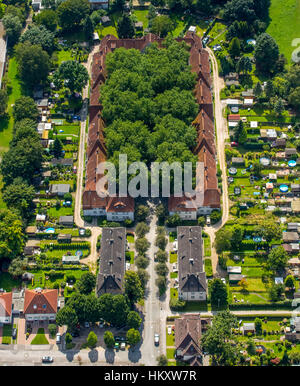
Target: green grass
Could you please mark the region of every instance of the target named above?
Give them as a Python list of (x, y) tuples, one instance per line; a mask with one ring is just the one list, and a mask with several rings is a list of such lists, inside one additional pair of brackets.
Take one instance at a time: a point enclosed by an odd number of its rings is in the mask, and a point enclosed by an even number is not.
[(208, 236), (203, 238), (204, 242), (204, 256), (209, 257), (211, 256), (211, 248), (210, 237)]
[(134, 10), (133, 14), (137, 17), (138, 21), (144, 22), (143, 23), (143, 27), (144, 29), (148, 27), (148, 20), (147, 16), (148, 14), (148, 10)]
[(2, 288), (8, 292), (12, 291), (13, 288), (17, 288), (21, 286), (21, 282), (22, 283), (20, 279), (15, 279), (7, 272), (2, 272), (0, 275), (0, 288)]
[(37, 334), (33, 340), (32, 339), (31, 345), (40, 345), (49, 344), (49, 343), (45, 335), (44, 328), (39, 328)]
[[(292, 44), (293, 39), (300, 38), (299, 30), (300, 20), (300, 4), (299, 0), (272, 0), (269, 12), (271, 20), (266, 32), (270, 34), (276, 41), (279, 46), (280, 52), (284, 54), (288, 61), (288, 63), (291, 63), (291, 56), (294, 49), (295, 51), (296, 46), (293, 47)], [(299, 48), (299, 42), (298, 45)]]
[(205, 272), (207, 277), (209, 277), (213, 275), (212, 264), (211, 259), (208, 258), (204, 260), (205, 268)]
[(8, 120), (0, 119), (0, 153), (3, 151), (7, 151), (9, 147), (9, 143), (12, 138), (13, 121), (12, 112), (13, 108), (12, 106), (15, 102), (22, 94), (22, 89), (20, 81), (18, 77), (17, 70), (17, 64), (16, 60), (13, 56), (9, 61), (8, 71), (6, 76), (8, 80), (8, 110), (9, 118)]
[(175, 355), (176, 349), (168, 349), (167, 347), (167, 358), (170, 359), (174, 359), (175, 357)]
[(62, 62), (70, 60), (73, 60), (72, 54), (70, 50), (62, 50), (57, 52), (58, 61), (58, 65), (60, 65)]
[(11, 344), (12, 338), (11, 339), (12, 331), (12, 326), (10, 325), (5, 325), (4, 324), (3, 329), (2, 344)]
[(173, 330), (171, 335), (168, 334), (167, 327), (166, 329), (166, 345), (169, 346), (174, 346), (175, 342), (175, 336), (173, 335)]
[(176, 272), (171, 272), (170, 274), (170, 278), (173, 279), (177, 278), (178, 277), (178, 273)]
[(130, 262), (130, 264), (134, 264), (134, 251), (126, 251), (126, 260)]
[(129, 234), (128, 233), (126, 237), (128, 242), (129, 243), (134, 243), (134, 236)]
[(98, 34), (100, 39), (103, 39), (106, 35), (110, 34), (116, 37), (118, 37), (117, 31), (115, 27), (113, 26), (108, 26), (103, 28), (101, 26), (97, 28), (96, 31)]
[(177, 262), (177, 253), (170, 253), (170, 262), (171, 264)]

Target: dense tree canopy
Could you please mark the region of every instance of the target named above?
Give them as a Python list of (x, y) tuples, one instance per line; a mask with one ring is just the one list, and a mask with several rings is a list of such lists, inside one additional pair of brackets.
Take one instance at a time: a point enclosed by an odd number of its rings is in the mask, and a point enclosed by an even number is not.
[(258, 70), (265, 73), (269, 73), (273, 71), (279, 58), (279, 50), (278, 46), (276, 42), (270, 35), (266, 33), (262, 33), (257, 40), (255, 49), (254, 54), (256, 65)]
[(65, 30), (73, 30), (79, 27), (83, 20), (88, 16), (90, 8), (88, 0), (68, 0), (61, 3), (57, 9), (57, 13), (60, 26)]
[(22, 230), (22, 222), (18, 215), (7, 209), (1, 209), (0, 212), (0, 260), (4, 258), (11, 259), (21, 254), (25, 245), (24, 240), (24, 236)]
[(21, 33), (22, 27), (22, 25), (20, 19), (16, 16), (14, 16), (10, 14), (7, 14), (3, 17), (2, 22), (5, 29), (6, 36), (8, 37), (9, 44), (11, 45), (15, 44), (18, 40)]
[(25, 31), (23, 35), (20, 37), (19, 41), (22, 43), (28, 41), (33, 45), (40, 45), (43, 49), (49, 53), (53, 52), (54, 44), (54, 33), (53, 33), (43, 25), (33, 25)]
[(154, 161), (190, 161), (195, 162), (196, 158), (191, 151), (194, 145), (197, 134), (195, 128), (190, 126), (199, 109), (192, 92), (195, 84), (195, 74), (191, 72), (189, 65), (189, 53), (185, 44), (176, 42), (172, 39), (166, 38), (165, 47), (160, 49), (154, 44), (148, 47), (144, 53), (133, 49), (128, 50), (121, 48), (106, 56), (106, 65), (108, 72), (108, 78), (101, 90), (102, 113), (107, 125), (105, 129), (106, 143), (110, 160), (117, 165), (119, 153), (127, 154), (129, 163), (136, 161), (143, 161), (148, 164)]
[(57, 86), (62, 85), (63, 82), (72, 92), (81, 92), (82, 88), (87, 84), (89, 78), (88, 73), (85, 67), (77, 61), (70, 60), (62, 63), (54, 75), (54, 81)]
[(56, 30), (58, 21), (57, 19), (57, 15), (55, 11), (51, 9), (44, 9), (37, 14), (35, 18), (35, 22), (39, 25), (41, 25), (45, 26), (48, 30), (53, 32)]
[(19, 177), (14, 179), (11, 185), (7, 185), (3, 190), (2, 195), (3, 200), (7, 205), (8, 207), (16, 209), (20, 214), (23, 219), (29, 216), (32, 208), (32, 201), (35, 196), (35, 190), (33, 186), (29, 186), (27, 182), (23, 181), (21, 177)]
[(21, 78), (23, 82), (25, 82), (28, 87), (33, 87), (41, 83), (45, 82), (49, 72), (50, 68), (50, 60), (49, 56), (46, 51), (43, 50), (41, 46), (36, 44), (32, 45), (29, 41), (23, 43), (19, 43), (16, 47), (16, 57), (18, 65), (18, 70)]

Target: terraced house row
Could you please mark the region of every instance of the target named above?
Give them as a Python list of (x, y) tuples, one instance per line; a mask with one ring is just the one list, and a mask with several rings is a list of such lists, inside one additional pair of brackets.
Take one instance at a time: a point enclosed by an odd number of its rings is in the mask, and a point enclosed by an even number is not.
[[(139, 39), (119, 39), (109, 34), (102, 40), (98, 51), (93, 58), (89, 114), (89, 125), (86, 164), (86, 182), (83, 197), (83, 211), (85, 216), (106, 216), (108, 221), (121, 221), (127, 219), (134, 220), (134, 199), (130, 197), (100, 197), (97, 191), (99, 192), (99, 181), (102, 175), (97, 172), (97, 166), (107, 159), (107, 152), (103, 130), (105, 124), (101, 116), (100, 87), (106, 80), (105, 61), (106, 54), (118, 48), (135, 49), (142, 51), (151, 43), (156, 42), (160, 46), (164, 40), (153, 34), (149, 34)], [(194, 151), (198, 156), (199, 161), (204, 165), (204, 175), (197, 189), (203, 192), (204, 201), (199, 206), (186, 196), (169, 198), (169, 214), (178, 213), (182, 219), (196, 219), (199, 214), (210, 214), (213, 209), (220, 209), (220, 192), (218, 188), (213, 110), (211, 87), (210, 66), (208, 53), (203, 48), (200, 37), (188, 31), (184, 38), (178, 38), (177, 41), (185, 41), (190, 47), (190, 62), (191, 70), (197, 74), (197, 81), (195, 89), (195, 97), (199, 105), (199, 111), (193, 123), (198, 133)]]

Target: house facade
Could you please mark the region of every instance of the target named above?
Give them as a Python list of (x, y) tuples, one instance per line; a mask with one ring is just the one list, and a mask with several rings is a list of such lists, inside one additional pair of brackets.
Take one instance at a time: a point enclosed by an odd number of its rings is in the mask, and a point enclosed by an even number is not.
[(54, 289), (43, 289), (37, 288), (33, 290), (26, 289), (24, 297), (24, 314), (26, 321), (54, 321), (56, 317), (58, 301), (58, 290)]
[(203, 259), (202, 236), (202, 228), (199, 226), (181, 226), (177, 228), (178, 250), (178, 270), (179, 284), (178, 293), (179, 299), (187, 301), (205, 301), (207, 297), (207, 286), (206, 275), (204, 270)]
[(8, 292), (6, 293), (0, 293), (0, 325), (3, 324), (11, 324), (12, 322), (12, 292)]

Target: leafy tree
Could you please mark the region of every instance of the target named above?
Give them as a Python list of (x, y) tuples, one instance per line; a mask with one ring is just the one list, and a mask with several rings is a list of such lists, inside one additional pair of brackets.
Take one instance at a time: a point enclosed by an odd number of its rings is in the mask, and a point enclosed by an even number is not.
[(160, 15), (162, 16), (157, 16), (152, 20), (151, 27), (151, 32), (155, 33), (156, 34), (160, 37), (166, 37), (168, 33), (174, 30), (174, 25), (172, 20), (166, 15)]
[[(69, 60), (62, 63), (59, 68), (54, 75), (54, 82), (58, 87), (64, 81), (65, 85), (69, 88), (71, 92), (81, 92), (82, 88), (87, 84), (89, 78), (88, 73), (85, 67), (81, 64), (73, 60)], [(70, 0), (67, 0), (64, 4)]]
[(273, 283), (269, 290), (269, 295), (270, 301), (275, 302), (280, 301), (282, 298), (283, 293), (284, 295), (284, 286), (281, 284), (277, 284)]
[(144, 237), (146, 233), (150, 232), (149, 231), (149, 226), (144, 222), (140, 222), (136, 227), (135, 232), (139, 238)]
[(87, 0), (67, 0), (61, 3), (57, 8), (57, 12), (59, 23), (63, 30), (67, 31), (77, 29), (85, 19), (88, 16), (90, 8), (89, 4)]
[(163, 276), (166, 277), (169, 271), (167, 266), (166, 263), (159, 263), (155, 266), (155, 270), (159, 276)]
[(257, 335), (261, 335), (262, 333), (262, 320), (260, 318), (256, 318), (254, 322), (255, 324), (255, 331)]
[(45, 26), (49, 31), (54, 32), (56, 31), (58, 19), (57, 21), (57, 15), (55, 11), (51, 9), (45, 9), (43, 10), (42, 10), (36, 15), (35, 20), (36, 23), (41, 26)]
[(140, 342), (141, 338), (139, 331), (133, 328), (132, 328), (127, 331), (126, 338), (130, 346), (134, 346)]
[(144, 237), (136, 239), (135, 244), (135, 248), (138, 253), (142, 255), (144, 255), (148, 249), (150, 245), (149, 241)]
[(228, 300), (228, 297), (226, 285), (218, 278), (214, 278), (210, 283), (210, 289), (209, 287), (211, 299), (211, 304), (220, 306), (222, 305), (226, 305)]
[(41, 169), (42, 161), (42, 157), (43, 149), (39, 140), (38, 142), (33, 138), (25, 138), (21, 140), (13, 147), (7, 152), (3, 156), (0, 168), (3, 178), (5, 184), (11, 184), (15, 178), (22, 176), (23, 180), (29, 183), (31, 182), (34, 175), (37, 171)]
[(158, 218), (159, 222), (163, 222), (165, 218), (167, 213), (164, 205), (163, 204), (159, 204), (155, 209), (155, 214)]
[(130, 329), (131, 328), (138, 330), (142, 322), (142, 320), (140, 316), (137, 312), (133, 311), (131, 311), (128, 313), (127, 320), (127, 325)]
[(247, 56), (242, 56), (237, 63), (237, 69), (238, 73), (242, 72), (243, 73), (248, 73), (252, 71), (252, 64), (251, 59)]
[(274, 95), (274, 88), (272, 80), (268, 80), (265, 87), (265, 93), (267, 98), (269, 99), (273, 97)]
[(284, 282), (286, 287), (288, 287), (290, 289), (294, 289), (295, 287), (295, 280), (293, 275), (289, 275), (285, 278), (285, 282)]
[(166, 291), (166, 277), (164, 276), (159, 276), (157, 277), (155, 282), (159, 290), (159, 296), (162, 296)]
[(180, 225), (181, 223), (181, 219), (178, 213), (173, 214), (172, 216), (168, 216), (167, 220), (166, 221), (166, 225), (170, 227), (175, 227)]
[(8, 97), (7, 93), (5, 89), (0, 89), (0, 118), (4, 116), (6, 112), (7, 107)]
[(81, 293), (87, 295), (91, 293), (94, 289), (96, 284), (96, 278), (94, 274), (90, 272), (85, 272), (76, 283), (77, 290)]
[(87, 339), (87, 345), (91, 348), (92, 348), (96, 347), (98, 339), (97, 340), (97, 335), (92, 331), (91, 331), (88, 336)]
[(269, 253), (266, 265), (268, 269), (275, 271), (275, 272), (281, 270), (285, 269), (287, 262), (289, 258), (287, 253), (282, 246), (280, 246), (271, 250), (271, 252)]
[(156, 254), (156, 258), (159, 263), (166, 263), (168, 260), (168, 255), (166, 251), (159, 249)]
[[(34, 132), (37, 136), (38, 139), (39, 137), (37, 131), (37, 122), (34, 120), (27, 118), (23, 118), (23, 119), (15, 121), (14, 123), (13, 132), (13, 139), (12, 141), (15, 145), (20, 139), (34, 136)], [(21, 107), (18, 113), (22, 114), (22, 112)], [(32, 105), (35, 110), (36, 105)]]
[(253, 340), (251, 338), (248, 343), (247, 350), (248, 354), (252, 356), (254, 356), (256, 353), (256, 346)]
[(48, 326), (48, 329), (51, 337), (54, 337), (56, 333), (57, 329), (57, 326), (54, 324), (50, 323)]
[(215, 247), (218, 254), (223, 253), (221, 252), (227, 251), (231, 249), (231, 243), (232, 231), (231, 229), (221, 228), (218, 232), (217, 230), (216, 237), (214, 243), (214, 247)]
[(56, 137), (53, 144), (53, 154), (55, 158), (60, 158), (62, 155), (63, 145), (61, 140), (57, 137)]
[(6, 203), (8, 207), (15, 208), (20, 213), (21, 217), (27, 218), (30, 214), (32, 207), (32, 201), (35, 196), (35, 190), (33, 186), (28, 185), (26, 181), (24, 181), (21, 177), (17, 177), (19, 178), (14, 179), (11, 185), (7, 185), (3, 190), (2, 195), (3, 201)]
[(140, 255), (135, 259), (135, 263), (138, 268), (140, 268), (144, 269), (148, 267), (149, 263), (149, 262), (148, 258), (142, 255)]
[(72, 335), (71, 334), (67, 332), (65, 336), (65, 340), (67, 344), (70, 344), (72, 341)]
[(115, 344), (115, 341), (113, 333), (110, 331), (105, 331), (104, 336), (104, 343), (106, 344), (107, 348), (113, 348)]
[(291, 363), (295, 364), (299, 364), (300, 362), (300, 352), (295, 350), (294, 348), (289, 354), (289, 358), (291, 362)]
[(272, 217), (268, 218), (263, 219), (261, 222), (258, 226), (256, 232), (258, 235), (262, 235), (269, 243), (272, 239), (279, 239), (281, 235), (281, 231), (277, 224), (273, 221)]
[(253, 0), (231, 0), (226, 3), (224, 9), (223, 16), (224, 20), (231, 22), (236, 21), (234, 20), (252, 22), (257, 18), (254, 7), (254, 3)]
[(100, 316), (98, 299), (93, 295), (95, 294), (87, 295), (81, 294), (77, 292), (74, 292), (69, 299), (67, 306), (73, 309), (75, 312), (79, 323), (89, 322), (94, 323), (100, 320)]
[(3, 17), (2, 22), (5, 29), (5, 33), (8, 38), (8, 43), (12, 46), (17, 42), (21, 34), (22, 26), (20, 19), (16, 16), (14, 16), (10, 14), (7, 14)]
[(12, 259), (21, 254), (23, 250), (24, 246), (24, 235), (22, 229), (22, 223), (20, 218), (16, 214), (11, 211), (7, 209), (2, 209), (0, 212), (0, 259), (6, 258), (7, 259)]
[(162, 354), (163, 355), (158, 356), (157, 358), (157, 362), (158, 366), (167, 366), (168, 364), (168, 360), (166, 356)]
[(165, 249), (167, 244), (167, 240), (165, 236), (163, 235), (158, 235), (156, 238), (155, 244), (159, 249), (163, 250)]
[(238, 351), (238, 347), (233, 345), (236, 341), (236, 339), (232, 332), (232, 329), (237, 327), (237, 318), (228, 311), (222, 311), (213, 317), (212, 321), (212, 325), (208, 327), (206, 333), (202, 336), (201, 343), (203, 351), (207, 353), (212, 356), (212, 363), (217, 366), (224, 365), (232, 365), (236, 363)]
[(253, 91), (255, 96), (257, 97), (261, 97), (263, 92), (262, 86), (260, 82), (257, 82), (255, 86)]
[(143, 290), (142, 288), (140, 279), (136, 272), (131, 271), (127, 271), (126, 270), (124, 282), (125, 280), (125, 293), (128, 297), (129, 301), (133, 304), (140, 300), (143, 296)]
[(254, 57), (256, 62), (256, 66), (258, 70), (265, 73), (269, 73), (273, 71), (275, 67), (279, 57), (279, 50), (278, 46), (276, 42), (270, 35), (266, 33), (262, 33), (257, 39), (254, 53)]
[(204, 227), (205, 225), (205, 221), (206, 223), (205, 218), (204, 216), (199, 216), (201, 217), (198, 217), (197, 221), (199, 226)]
[(240, 43), (239, 39), (236, 37), (232, 39), (229, 45), (228, 51), (231, 56), (232, 57), (234, 58), (240, 55), (240, 49), (241, 51)]
[(40, 84), (45, 82), (49, 72), (50, 68), (50, 60), (49, 56), (46, 51), (44, 51), (40, 45), (32, 45), (27, 41), (23, 43), (19, 43), (16, 47), (16, 58), (18, 65), (18, 71), (23, 82), (25, 82), (29, 87), (33, 87)]
[(288, 100), (289, 104), (295, 108), (295, 109), (300, 110), (300, 87), (296, 87), (294, 90), (293, 89), (289, 95)]
[(144, 205), (139, 205), (136, 210), (136, 214), (135, 214), (137, 221), (145, 221), (148, 217), (150, 213), (150, 211), (148, 207)]
[(87, 40), (91, 40), (93, 39), (94, 27), (92, 21), (90, 17), (86, 17), (83, 24), (83, 28), (85, 35), (85, 36)]
[(244, 229), (241, 225), (237, 224), (232, 227), (232, 232), (231, 243), (232, 247), (239, 251), (240, 247), (244, 234)]
[(36, 121), (39, 115), (39, 112), (37, 107), (32, 98), (24, 96), (18, 98), (15, 103), (13, 109), (13, 116), (16, 122), (24, 119), (26, 118), (29, 119), (33, 121)]
[(69, 330), (72, 332), (78, 323), (78, 319), (75, 310), (70, 307), (71, 306), (66, 305), (61, 309), (57, 312), (56, 319), (56, 323), (60, 326), (67, 325)]
[(55, 35), (48, 29), (43, 25), (32, 25), (31, 27), (26, 30), (19, 40), (22, 43), (26, 42), (27, 40), (30, 44), (35, 45), (40, 45), (43, 49), (49, 53), (53, 52), (54, 46), (54, 39)]
[(149, 275), (147, 271), (146, 270), (139, 267), (138, 266), (137, 274), (140, 280), (142, 289), (145, 289), (146, 286), (150, 276)]
[(117, 24), (117, 31), (119, 38), (123, 39), (126, 38), (133, 38), (135, 34), (135, 30), (133, 21), (131, 17), (127, 14), (123, 14), (121, 18), (119, 20)]
[(19, 257), (16, 257), (16, 258), (12, 260), (9, 266), (8, 270), (9, 274), (16, 278), (22, 276), (26, 268), (27, 263), (27, 259), (23, 259)]

